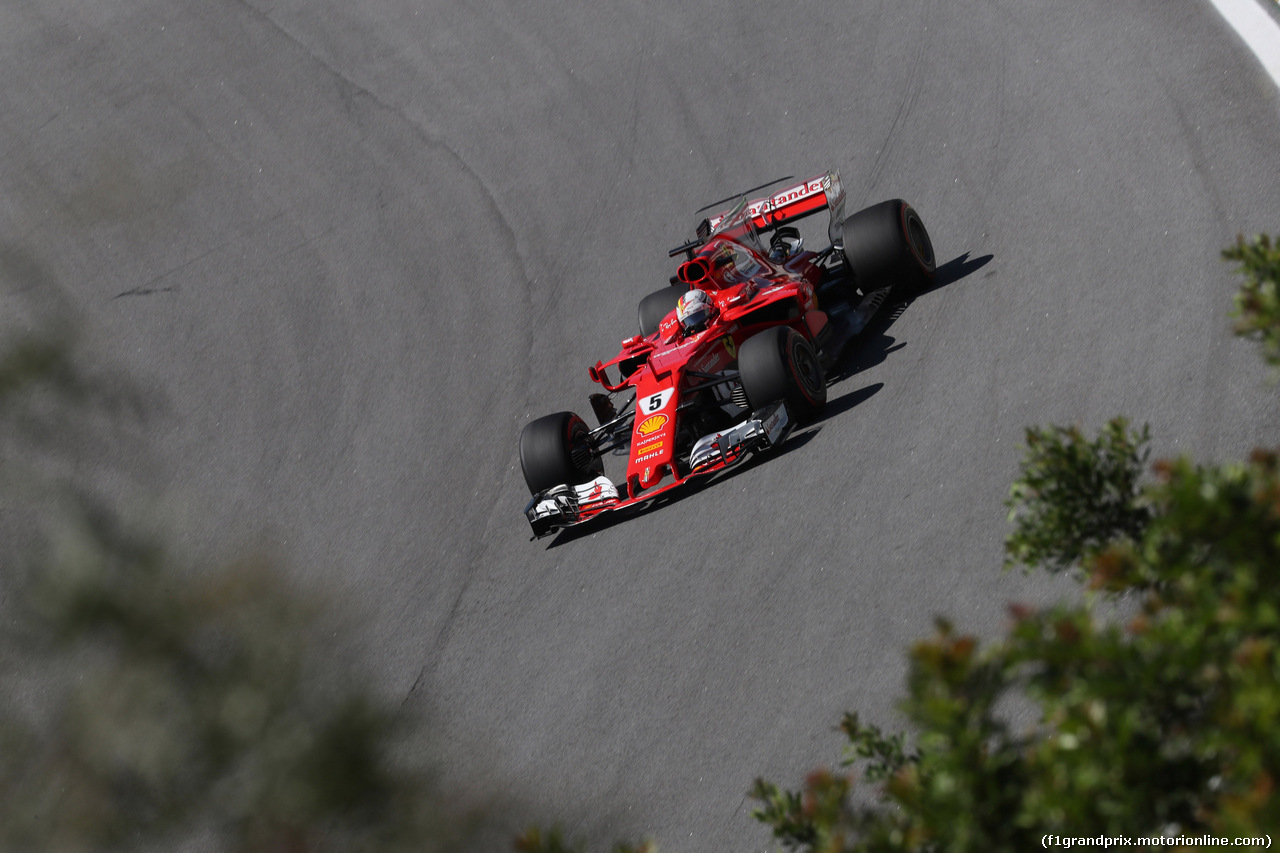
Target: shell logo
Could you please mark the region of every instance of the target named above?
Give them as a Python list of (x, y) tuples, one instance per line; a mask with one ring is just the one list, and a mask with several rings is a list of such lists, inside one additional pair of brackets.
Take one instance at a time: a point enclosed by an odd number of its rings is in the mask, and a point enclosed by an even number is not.
[(647, 436), (659, 431), (667, 424), (668, 420), (667, 416), (659, 414), (647, 418), (638, 425), (636, 432), (642, 436)]

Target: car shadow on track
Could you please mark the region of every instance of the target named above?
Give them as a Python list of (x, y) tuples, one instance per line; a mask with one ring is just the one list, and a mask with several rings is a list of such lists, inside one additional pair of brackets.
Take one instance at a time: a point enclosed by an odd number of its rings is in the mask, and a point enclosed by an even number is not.
[(822, 412), (814, 422), (819, 424), (830, 419), (844, 414), (872, 397), (884, 387), (883, 383), (877, 382), (859, 389), (835, 399), (829, 399)]
[(911, 298), (891, 305), (876, 315), (863, 333), (848, 343), (827, 377), (829, 387), (838, 384), (852, 376), (883, 363), (889, 355), (907, 346), (886, 333), (916, 300), (961, 280), (988, 264), (994, 257), (989, 254), (970, 260), (967, 252), (937, 268), (934, 281)]
[(988, 254), (969, 260), (969, 253), (966, 252), (936, 269), (935, 278), (932, 284), (926, 288), (922, 288), (915, 298), (933, 292), (958, 281), (966, 277), (985, 266), (993, 259), (993, 255)]

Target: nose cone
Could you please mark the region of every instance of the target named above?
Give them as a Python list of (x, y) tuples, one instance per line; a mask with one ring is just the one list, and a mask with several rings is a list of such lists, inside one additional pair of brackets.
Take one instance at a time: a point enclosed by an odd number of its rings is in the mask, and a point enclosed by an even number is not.
[(636, 479), (637, 484), (641, 490), (648, 490), (660, 484), (667, 474), (671, 472), (668, 464), (659, 464), (654, 466), (645, 466)]

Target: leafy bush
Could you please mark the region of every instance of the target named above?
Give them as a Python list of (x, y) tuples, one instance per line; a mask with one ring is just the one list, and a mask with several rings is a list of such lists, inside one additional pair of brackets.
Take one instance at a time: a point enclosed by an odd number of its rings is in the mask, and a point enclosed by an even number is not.
[(165, 547), (165, 537), (126, 517), (74, 477), (78, 465), (62, 457), (74, 443), (56, 440), (61, 431), (85, 423), (87, 407), (107, 416), (88, 419), (97, 426), (109, 421), (118, 399), (79, 367), (69, 323), (51, 323), (41, 332), (20, 335), (0, 356), (0, 500), (7, 539), (0, 576), (4, 642), (0, 649), (0, 849), (13, 852), (185, 849), (198, 840), (202, 849), (302, 853), (329, 851), (437, 851), (465, 849), (482, 813), (452, 803), (426, 771), (405, 755), (415, 722), (373, 690), (333, 638), (343, 621), (325, 602), (291, 584), (272, 561), (257, 556), (214, 567), (191, 566)]
[(1092, 442), (1085, 439), (1077, 426), (1026, 429), (1026, 446), (1021, 476), (1013, 485), (1006, 503), (1015, 530), (1006, 540), (1006, 567), (1019, 564), (1055, 572), (1079, 565), (1082, 560), (1118, 539), (1137, 541), (1151, 517), (1139, 488), (1139, 480), (1149, 456), (1149, 428), (1131, 432), (1124, 417), (1112, 419)]
[(1280, 243), (1273, 244), (1271, 236), (1263, 234), (1248, 240), (1239, 235), (1236, 245), (1223, 251), (1223, 259), (1239, 262), (1238, 271), (1245, 279), (1235, 296), (1233, 317), (1236, 321), (1235, 333), (1261, 342), (1263, 358), (1277, 370), (1276, 376), (1280, 378)]

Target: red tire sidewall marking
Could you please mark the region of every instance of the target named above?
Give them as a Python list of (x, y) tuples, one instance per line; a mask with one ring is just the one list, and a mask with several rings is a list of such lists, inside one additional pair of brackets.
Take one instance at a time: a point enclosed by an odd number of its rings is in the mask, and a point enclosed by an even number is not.
[(904, 203), (900, 208), (900, 221), (905, 241), (910, 253), (917, 264), (926, 272), (928, 272), (928, 265), (921, 255), (914, 241), (912, 240), (909, 225), (908, 213), (911, 209), (909, 204)]
[(792, 375), (796, 385), (800, 390), (805, 399), (812, 405), (817, 406), (818, 402), (797, 370), (795, 352), (803, 338), (793, 331), (790, 335), (784, 336), (784, 353), (787, 357), (787, 366)]

